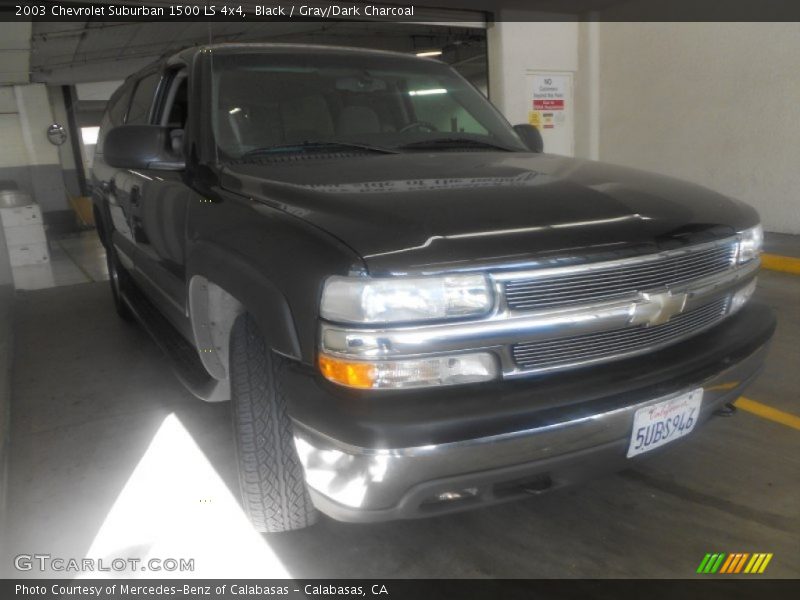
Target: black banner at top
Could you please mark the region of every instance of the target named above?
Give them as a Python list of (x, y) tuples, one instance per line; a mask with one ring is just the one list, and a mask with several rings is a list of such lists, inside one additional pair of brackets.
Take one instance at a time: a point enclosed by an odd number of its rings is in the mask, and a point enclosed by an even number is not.
[(789, 0), (631, 0), (352, 0), (345, 1), (304, 0), (112, 0), (0, 0), (0, 20), (5, 22), (114, 21), (196, 21), (219, 22), (312, 20), (317, 21), (375, 21), (422, 22), (563, 21), (571, 20), (674, 22), (714, 21), (725, 22), (800, 22), (800, 2)]

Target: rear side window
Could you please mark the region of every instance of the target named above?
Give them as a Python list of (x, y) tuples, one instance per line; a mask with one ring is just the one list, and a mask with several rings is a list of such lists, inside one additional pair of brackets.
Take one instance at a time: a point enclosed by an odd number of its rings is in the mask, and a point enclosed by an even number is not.
[(125, 84), (121, 89), (114, 93), (109, 101), (106, 111), (100, 124), (100, 128), (95, 151), (96, 154), (102, 154), (103, 141), (105, 136), (109, 130), (124, 123), (126, 113), (131, 97), (130, 93), (131, 87), (129, 84)]
[(139, 81), (135, 89), (131, 102), (126, 124), (144, 124), (148, 123), (148, 119), (151, 107), (152, 107), (156, 90), (160, 77), (160, 73), (152, 73)]
[(119, 126), (124, 123), (125, 117), (130, 100), (130, 86), (123, 88), (119, 94), (114, 97), (108, 107), (107, 114), (111, 127)]

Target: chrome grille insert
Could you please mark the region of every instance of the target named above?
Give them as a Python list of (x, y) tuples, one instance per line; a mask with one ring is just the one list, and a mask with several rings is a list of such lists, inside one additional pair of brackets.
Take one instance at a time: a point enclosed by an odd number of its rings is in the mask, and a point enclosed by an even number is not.
[(519, 369), (528, 372), (553, 370), (615, 359), (642, 353), (675, 343), (712, 326), (722, 320), (728, 310), (728, 298), (721, 298), (698, 308), (678, 315), (665, 324), (651, 327), (631, 327), (596, 333), (516, 344), (512, 346), (513, 359)]
[(633, 296), (638, 292), (663, 289), (733, 269), (736, 253), (736, 243), (735, 238), (717, 243), (625, 261), (589, 264), (559, 273), (535, 275), (524, 278), (511, 279), (505, 282), (504, 291), (509, 309), (519, 311), (537, 310), (598, 302)]

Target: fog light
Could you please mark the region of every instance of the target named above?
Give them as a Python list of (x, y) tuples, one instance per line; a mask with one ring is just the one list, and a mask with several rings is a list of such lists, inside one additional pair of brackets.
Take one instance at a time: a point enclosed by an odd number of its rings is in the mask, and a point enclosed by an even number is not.
[(422, 502), (422, 506), (427, 507), (434, 507), (439, 504), (450, 502), (456, 502), (459, 500), (466, 500), (469, 498), (475, 498), (478, 494), (478, 488), (465, 488), (462, 490), (451, 490), (434, 495), (427, 498)]
[(733, 296), (731, 301), (730, 314), (734, 313), (741, 309), (751, 298), (756, 289), (757, 279), (755, 278), (744, 287), (736, 292)]
[(464, 489), (444, 492), (440, 493), (433, 498), (433, 502), (446, 502), (460, 500), (477, 496), (478, 492), (478, 488), (466, 488)]
[(416, 387), (449, 385), (487, 381), (497, 378), (498, 369), (494, 357), (489, 353), (472, 353), (419, 359), (374, 361), (353, 361), (320, 353), (318, 362), (321, 373), (328, 379), (336, 383), (350, 387), (364, 389), (392, 389)]

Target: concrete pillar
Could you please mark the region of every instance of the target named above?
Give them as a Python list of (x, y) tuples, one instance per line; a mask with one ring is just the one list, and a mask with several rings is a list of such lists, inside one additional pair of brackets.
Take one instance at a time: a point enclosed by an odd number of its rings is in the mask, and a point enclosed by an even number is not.
[(13, 93), (16, 106), (16, 114), (5, 114), (17, 142), (8, 148), (0, 148), (0, 180), (9, 178), (18, 180), (19, 188), (28, 191), (41, 207), (43, 212), (68, 209), (60, 162), (58, 147), (48, 141), (46, 133), (47, 129), (54, 121), (46, 86), (42, 84), (13, 85)]
[[(0, 182), (10, 182), (18, 189), (31, 195), (40, 206), (43, 212), (69, 209), (63, 180), (58, 148), (48, 141), (46, 133), (48, 126), (54, 122), (46, 87), (42, 84), (0, 86)], [(5, 239), (0, 231), (0, 285), (10, 284), (12, 279)]]
[[(553, 131), (543, 130), (546, 150), (570, 155), (575, 154), (575, 134), (577, 130), (579, 97), (585, 92), (579, 85), (579, 40), (580, 24), (574, 17), (515, 11), (501, 11), (487, 29), (487, 44), (489, 71), (489, 98), (501, 111), (512, 124), (527, 123), (533, 107), (533, 73), (567, 75), (571, 78), (572, 86), (568, 119), (570, 120), (568, 139), (562, 139), (567, 130), (556, 127)], [(565, 19), (553, 22), (541, 19), (548, 19)], [(548, 135), (552, 146), (548, 149)]]
[[(65, 143), (57, 147), (59, 161), (62, 171), (62, 179), (65, 187), (65, 191), (71, 196), (80, 196), (82, 192), (80, 187), (79, 178), (77, 170), (79, 165), (76, 164), (74, 150), (69, 138)], [(72, 135), (68, 126), (69, 121), (65, 104), (63, 91), (61, 86), (48, 86), (47, 90), (54, 121), (60, 124), (68, 131), (68, 135)]]
[(600, 155), (600, 24), (596, 14), (591, 14), (589, 19), (580, 23), (579, 28), (579, 69), (576, 81), (576, 101), (575, 156), (599, 161)]

